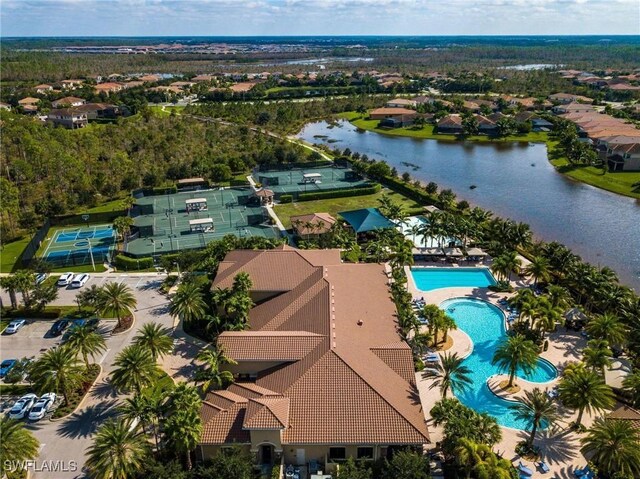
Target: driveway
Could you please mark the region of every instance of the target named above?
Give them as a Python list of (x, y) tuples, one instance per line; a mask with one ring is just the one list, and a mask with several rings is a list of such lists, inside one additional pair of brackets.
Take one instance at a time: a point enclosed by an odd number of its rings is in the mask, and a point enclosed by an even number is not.
[[(59, 297), (53, 304), (64, 305), (75, 304), (75, 295), (93, 284), (101, 285), (109, 281), (121, 282), (130, 286), (134, 291), (138, 304), (134, 312), (136, 320), (131, 331), (112, 337), (107, 333), (115, 323), (103, 320), (101, 324), (106, 333), (107, 350), (101, 357), (95, 359), (103, 368), (103, 372), (77, 412), (68, 418), (56, 422), (44, 421), (27, 425), (41, 442), (40, 456), (32, 468), (32, 478), (62, 479), (83, 477), (84, 451), (92, 444), (92, 436), (96, 430), (106, 419), (115, 415), (119, 399), (106, 380), (113, 367), (113, 360), (130, 343), (138, 331), (145, 323), (158, 322), (171, 329), (175, 323), (168, 313), (168, 300), (158, 289), (165, 276), (164, 274), (111, 274), (92, 275), (88, 283), (81, 289), (61, 289)], [(60, 338), (43, 338), (51, 322), (26, 326), (14, 336), (0, 336), (0, 349), (3, 358), (25, 356), (56, 344)], [(176, 379), (183, 380), (191, 374), (193, 367), (192, 360), (197, 350), (197, 345), (185, 341), (183, 333), (176, 331), (176, 353), (164, 362), (171, 365), (166, 371)]]

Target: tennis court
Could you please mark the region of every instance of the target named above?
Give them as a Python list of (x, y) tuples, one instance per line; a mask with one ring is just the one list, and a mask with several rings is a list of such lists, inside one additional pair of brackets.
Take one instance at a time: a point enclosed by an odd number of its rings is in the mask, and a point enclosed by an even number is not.
[(279, 234), (277, 230), (269, 224), (268, 215), (264, 209), (258, 205), (251, 189), (243, 188), (227, 188), (222, 189), (201, 190), (138, 198), (134, 210), (134, 220), (135, 232), (125, 246), (125, 251), (131, 255), (138, 257), (177, 252), (182, 250), (203, 248), (211, 241), (220, 239), (229, 233), (239, 237), (258, 236), (275, 239)]
[(357, 187), (366, 185), (369, 182), (349, 168), (329, 167), (321, 167), (323, 168), (292, 169), (277, 171), (257, 171), (252, 174), (253, 179), (264, 187), (271, 189), (277, 198), (283, 194), (291, 194), (295, 197), (298, 193), (318, 191), (324, 191)]
[(54, 230), (53, 235), (49, 240), (42, 257), (46, 261), (57, 267), (61, 267), (92, 264), (92, 257), (94, 263), (99, 264), (109, 260), (115, 244), (116, 236), (112, 225), (96, 225), (94, 226), (73, 227)]

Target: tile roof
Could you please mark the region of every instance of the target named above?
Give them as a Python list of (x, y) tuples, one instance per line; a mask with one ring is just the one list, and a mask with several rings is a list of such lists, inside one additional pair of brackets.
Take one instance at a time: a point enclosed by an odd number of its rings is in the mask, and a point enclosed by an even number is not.
[(327, 213), (312, 213), (306, 215), (292, 216), (290, 219), (292, 225), (299, 235), (320, 234), (328, 232), (337, 220)]
[(385, 107), (379, 108), (369, 111), (371, 115), (416, 115), (416, 111), (405, 108), (399, 107)]
[(462, 127), (462, 118), (458, 115), (450, 114), (440, 119), (437, 124), (438, 127)]
[[(242, 361), (282, 359), (277, 365), (260, 371), (255, 383), (235, 383), (229, 387), (226, 395), (219, 391), (208, 395), (203, 406), (205, 425), (202, 443), (218, 444), (243, 437), (238, 428), (257, 428), (282, 429), (283, 444), (423, 444), (430, 441), (415, 381), (411, 349), (398, 337), (394, 316), (396, 311), (388, 290), (388, 280), (383, 266), (376, 264), (340, 264), (338, 250), (319, 251), (310, 259), (308, 251), (282, 248), (268, 251), (236, 251), (229, 253), (221, 265), (213, 285), (228, 285), (239, 270), (248, 272), (254, 283), (254, 291), (269, 291), (273, 281), (282, 292), (250, 310), (248, 332), (221, 333), (219, 343), (230, 357)], [(227, 418), (235, 413), (236, 419)]]

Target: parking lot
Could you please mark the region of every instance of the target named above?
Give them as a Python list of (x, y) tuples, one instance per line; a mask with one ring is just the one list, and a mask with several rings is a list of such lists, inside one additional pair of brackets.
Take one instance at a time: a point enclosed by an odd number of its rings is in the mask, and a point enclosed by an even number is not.
[[(80, 408), (68, 418), (52, 422), (47, 418), (28, 425), (41, 443), (41, 454), (31, 472), (32, 478), (69, 478), (84, 477), (82, 471), (82, 452), (91, 445), (93, 432), (108, 418), (116, 414), (118, 399), (107, 380), (114, 359), (123, 348), (130, 344), (138, 329), (147, 322), (155, 321), (172, 328), (173, 320), (168, 313), (168, 300), (158, 289), (164, 278), (164, 274), (103, 274), (91, 277), (81, 289), (59, 288), (59, 298), (51, 305), (74, 305), (76, 294), (94, 284), (101, 285), (111, 281), (125, 283), (133, 289), (138, 304), (134, 312), (136, 324), (127, 332), (113, 337), (110, 333), (117, 320), (101, 320), (98, 328), (105, 336), (107, 350), (100, 356), (93, 359), (104, 368), (95, 385), (87, 395)], [(48, 332), (54, 320), (29, 320), (27, 324), (13, 335), (0, 335), (0, 359), (19, 359), (25, 357), (38, 357), (45, 351), (60, 344), (63, 336), (51, 337)], [(192, 354), (176, 354), (174, 360), (185, 363), (191, 362)], [(2, 398), (3, 414), (16, 398)], [(9, 304), (9, 299), (4, 291), (0, 293), (5, 304)], [(59, 469), (51, 473), (51, 467)]]

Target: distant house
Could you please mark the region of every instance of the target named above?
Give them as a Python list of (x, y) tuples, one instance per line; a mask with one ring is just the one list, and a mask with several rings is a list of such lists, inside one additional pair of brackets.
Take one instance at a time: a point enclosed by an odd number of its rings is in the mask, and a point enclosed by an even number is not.
[(393, 108), (385, 107), (376, 109), (370, 111), (369, 115), (372, 120), (392, 120), (388, 126), (396, 127), (410, 125), (414, 122), (417, 115), (416, 111), (405, 108)]
[(84, 80), (78, 79), (70, 79), (66, 80), (62, 80), (60, 83), (63, 89), (72, 90), (76, 88), (81, 86), (84, 82)]
[(53, 90), (53, 86), (51, 85), (45, 84), (41, 84), (34, 87), (36, 93), (40, 94), (44, 94)]
[(198, 75), (191, 79), (195, 82), (208, 82), (212, 81), (215, 77), (212, 75), (200, 74), (202, 75)]
[(496, 123), (501, 120), (506, 118), (510, 118), (508, 116), (500, 112), (495, 112), (497, 113), (493, 113), (487, 116), (487, 118)]
[(86, 114), (88, 120), (107, 119), (112, 119), (127, 114), (127, 111), (118, 106), (105, 103), (87, 103), (79, 106), (74, 107), (74, 111)]
[(625, 144), (609, 145), (607, 152), (607, 160), (610, 171), (640, 171), (640, 139), (639, 137), (638, 142)]
[(160, 81), (162, 77), (158, 75), (149, 74), (151, 75), (146, 75), (139, 77), (139, 81), (147, 82), (152, 83)]
[(195, 82), (185, 81), (177, 81), (171, 83), (170, 86), (180, 88), (180, 89), (189, 88), (195, 85), (196, 84)]
[(576, 102), (587, 103), (592, 103), (593, 101), (592, 99), (584, 96), (564, 93), (553, 94), (548, 96), (548, 99), (553, 102), (557, 102), (565, 104)]
[(597, 111), (594, 106), (590, 104), (577, 103), (564, 103), (553, 107), (552, 111), (557, 114), (574, 113), (584, 113), (593, 112)]
[(71, 108), (65, 108), (61, 109), (55, 109), (50, 111), (47, 117), (47, 121), (57, 125), (59, 125), (69, 129), (76, 129), (86, 127), (88, 123), (88, 119), (86, 114)]
[(514, 116), (514, 120), (518, 123), (525, 123), (529, 121), (531, 121), (537, 116), (533, 113), (528, 111), (523, 111), (518, 113)]
[(387, 107), (392, 108), (415, 108), (417, 104), (415, 100), (412, 100), (404, 98), (394, 98), (396, 99), (389, 100), (386, 104)]
[(176, 86), (156, 86), (158, 87), (149, 88), (148, 91), (164, 93), (169, 94), (173, 94), (180, 95), (184, 93), (181, 88), (180, 88)]
[(73, 107), (82, 105), (86, 103), (85, 99), (74, 97), (65, 97), (58, 100), (53, 101), (52, 104), (53, 108)]
[(546, 120), (539, 118), (535, 118), (531, 120), (532, 127), (532, 131), (548, 131), (552, 130), (554, 125), (550, 122)]
[(233, 85), (228, 88), (234, 93), (245, 93), (250, 91), (257, 83), (258, 82), (241, 82)]
[(496, 122), (489, 118), (485, 116), (479, 114), (474, 116), (478, 122), (478, 132), (483, 134), (492, 135), (497, 133), (498, 129)]
[(136, 80), (135, 81), (131, 81), (125, 82), (121, 84), (123, 88), (123, 89), (127, 89), (132, 88), (143, 86), (145, 82), (144, 81), (140, 81)]
[(97, 94), (104, 93), (107, 95), (121, 91), (124, 87), (120, 83), (107, 82), (106, 83), (102, 83), (95, 86), (94, 90)]
[(298, 236), (307, 239), (311, 237), (316, 237), (326, 233), (330, 230), (337, 220), (327, 213), (313, 213), (306, 215), (294, 216), (290, 218), (293, 229)]
[(18, 101), (19, 106), (36, 105), (40, 102), (39, 98), (30, 97), (26, 97)]
[(3, 102), (0, 102), (0, 109), (5, 110), (11, 110), (11, 105), (8, 104)]
[(640, 86), (634, 86), (630, 84), (626, 83), (619, 83), (617, 84), (611, 85), (610, 84), (609, 89), (615, 91), (638, 91), (640, 90)]
[(438, 121), (437, 125), (437, 129), (438, 133), (453, 134), (461, 134), (465, 131), (462, 125), (462, 119), (459, 115), (455, 114), (447, 115)]
[(475, 112), (480, 111), (480, 105), (474, 101), (472, 101), (464, 100), (462, 107), (466, 109)]

